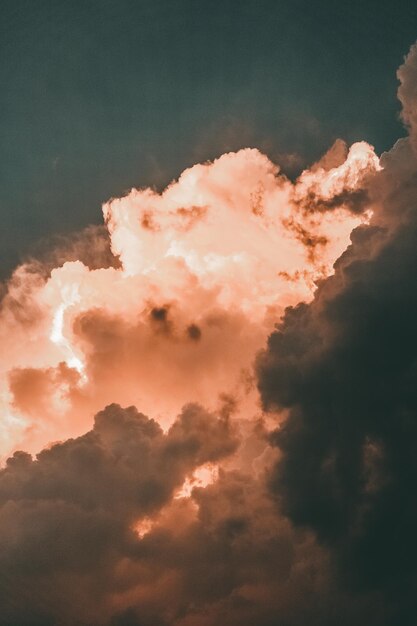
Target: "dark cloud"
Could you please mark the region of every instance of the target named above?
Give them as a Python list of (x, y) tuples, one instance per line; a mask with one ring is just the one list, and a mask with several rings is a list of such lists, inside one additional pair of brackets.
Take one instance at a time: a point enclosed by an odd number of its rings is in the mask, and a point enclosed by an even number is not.
[(114, 404), (97, 414), (93, 429), (84, 436), (54, 445), (38, 454), (36, 459), (23, 452), (16, 452), (0, 473), (0, 568), (1, 624), (51, 623), (56, 624), (96, 624), (109, 622), (104, 612), (111, 604), (111, 596), (123, 582), (123, 563), (137, 548), (138, 538), (133, 530), (133, 525), (143, 517), (154, 513), (170, 500), (175, 489), (180, 487), (187, 474), (200, 464), (218, 460), (234, 451), (236, 442), (227, 417), (214, 417), (195, 405), (186, 406), (166, 435), (155, 421), (148, 419), (134, 408), (122, 409)]
[[(341, 591), (333, 582), (334, 572), (325, 549), (318, 546), (312, 533), (295, 529), (288, 519), (280, 515), (266, 487), (264, 470), (221, 469), (217, 480), (209, 486), (193, 488), (190, 498), (172, 498), (187, 474), (200, 464), (218, 461), (235, 451), (237, 440), (225, 409), (218, 418), (195, 405), (187, 406), (165, 435), (157, 424), (132, 408), (124, 409), (112, 404), (96, 416), (94, 428), (84, 436), (54, 445), (40, 453), (35, 460), (25, 452), (14, 453), (0, 474), (0, 624), (10, 626), (33, 624), (128, 626), (274, 626), (278, 625), (351, 626), (360, 614), (369, 626), (382, 624), (379, 594), (369, 594), (364, 598)], [(260, 423), (254, 427), (243, 447), (265, 448), (265, 431)]]
[[(334, 586), (332, 567), (325, 550), (318, 546), (311, 532), (296, 530), (288, 520), (279, 515), (266, 487), (263, 470), (222, 469), (213, 485), (194, 488), (189, 499), (172, 497), (187, 475), (198, 465), (223, 459), (236, 450), (237, 439), (226, 410), (217, 417), (194, 405), (187, 406), (165, 435), (157, 424), (132, 408), (124, 409), (112, 404), (96, 416), (94, 428), (83, 436), (56, 444), (33, 458), (25, 452), (16, 452), (0, 473), (0, 624), (10, 626), (36, 625), (171, 626), (274, 626), (278, 624), (301, 626), (307, 622), (313, 626), (351, 625), (358, 614), (366, 616), (368, 625), (379, 626), (378, 597), (356, 598)], [(259, 423), (246, 441), (246, 453), (249, 444), (264, 449), (266, 433)]]
[[(335, 265), (335, 274), (320, 285), (311, 304), (301, 304), (287, 311), (283, 321), (269, 339), (268, 348), (259, 360), (259, 386), (265, 408), (287, 409), (289, 416), (272, 437), (272, 443), (280, 448), (281, 456), (270, 479), (271, 489), (295, 525), (313, 529), (322, 543), (330, 548), (338, 570), (340, 584), (360, 594), (378, 591), (384, 593), (384, 613), (379, 624), (415, 625), (417, 610), (417, 500), (414, 493), (417, 480), (416, 447), (417, 431), (417, 288), (415, 277), (417, 262), (417, 161), (410, 147), (414, 141), (413, 133), (410, 140), (404, 140), (382, 159), (384, 170), (376, 175), (370, 190), (376, 210), (370, 226), (362, 226), (352, 233), (352, 244)], [(406, 80), (400, 91), (412, 132), (415, 113), (415, 92), (408, 83), (416, 84), (416, 49), (398, 75)], [(362, 615), (356, 623), (367, 624)]]

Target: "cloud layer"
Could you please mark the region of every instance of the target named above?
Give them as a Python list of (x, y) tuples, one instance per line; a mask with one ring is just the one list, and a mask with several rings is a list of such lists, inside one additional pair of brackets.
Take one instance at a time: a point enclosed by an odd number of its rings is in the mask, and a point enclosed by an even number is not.
[(103, 209), (107, 230), (89, 230), (57, 246), (43, 258), (17, 268), (3, 295), (1, 313), (1, 397), (4, 458), (11, 454), (0, 472), (0, 623), (11, 626), (27, 624), (173, 626), (289, 626), (316, 625), (413, 626), (416, 613), (417, 505), (413, 492), (416, 481), (417, 298), (414, 273), (417, 266), (416, 47), (399, 71), (404, 119), (411, 132), (379, 160), (370, 145), (336, 143), (322, 159), (292, 183), (262, 153), (250, 148), (188, 169), (160, 195), (150, 189), (132, 190), (126, 197), (109, 201)]

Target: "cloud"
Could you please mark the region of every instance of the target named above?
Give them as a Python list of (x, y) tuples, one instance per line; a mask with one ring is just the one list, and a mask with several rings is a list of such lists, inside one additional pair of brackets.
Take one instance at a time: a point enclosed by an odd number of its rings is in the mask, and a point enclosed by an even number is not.
[(404, 122), (409, 127), (411, 143), (415, 149), (417, 122), (417, 89), (416, 84), (417, 62), (417, 44), (413, 44), (404, 64), (398, 69), (397, 76), (400, 81), (400, 85), (398, 91), (398, 97), (402, 105), (402, 111), (401, 115)]
[(226, 154), (213, 162), (192, 166), (160, 194), (149, 188), (132, 190), (124, 197), (110, 200), (103, 208), (106, 226), (89, 228), (78, 234), (52, 242), (40, 255), (14, 270), (0, 305), (0, 336), (3, 350), (0, 359), (0, 405), (7, 435), (0, 449), (3, 458), (19, 446), (34, 452), (54, 440), (77, 436), (90, 427), (92, 415), (108, 403), (133, 404), (166, 427), (185, 403), (196, 401), (215, 411), (224, 394), (235, 397), (239, 414), (248, 418), (258, 410), (258, 395), (253, 380), (253, 360), (287, 305), (311, 299), (318, 279), (331, 273), (333, 263), (347, 245), (352, 227), (369, 220), (369, 206), (363, 207), (369, 176), (379, 168), (378, 158), (369, 144), (361, 143), (344, 150), (336, 145), (323, 161), (303, 173), (294, 184), (267, 157), (254, 148)]
[(103, 208), (105, 227), (89, 229), (17, 268), (3, 293), (0, 315), (0, 397), (4, 466), (0, 471), (0, 625), (38, 624), (120, 626), (305, 626), (412, 626), (415, 622), (417, 569), (415, 482), (417, 311), (415, 280), (417, 253), (415, 118), (416, 53), (414, 48), (398, 73), (402, 82), (399, 93), (410, 134), (379, 159), (369, 144), (336, 142), (321, 160), (292, 182), (260, 151), (248, 148), (190, 168), (160, 194), (149, 188), (131, 190), (125, 197), (112, 199)]
[(175, 489), (179, 488), (187, 475), (200, 465), (217, 461), (235, 451), (236, 439), (227, 416), (212, 416), (196, 405), (186, 406), (165, 435), (157, 423), (141, 414), (134, 408), (122, 409), (117, 405), (111, 405), (96, 415), (93, 429), (81, 437), (56, 444), (38, 454), (35, 460), (25, 452), (16, 452), (0, 473), (0, 560), (1, 564), (0, 589), (2, 609), (1, 623), (29, 623), (38, 616), (40, 623), (105, 623), (104, 614), (119, 583), (123, 588), (123, 568), (129, 566), (129, 559), (135, 560), (139, 540), (134, 531), (134, 524), (142, 518), (157, 513), (172, 497)]
[(368, 189), (375, 209), (370, 224), (358, 227), (351, 235), (352, 244), (336, 263), (335, 274), (321, 283), (311, 303), (290, 308), (258, 360), (259, 386), (265, 408), (285, 409), (287, 417), (270, 439), (280, 449), (280, 458), (270, 477), (270, 488), (295, 526), (313, 529), (322, 544), (330, 549), (341, 583), (347, 588), (362, 593), (376, 591), (384, 593), (385, 616), (380, 620), (382, 624), (413, 624), (416, 613), (415, 597), (417, 550), (415, 536), (417, 505), (413, 492), (417, 478), (415, 458), (417, 395), (417, 337), (415, 323), (417, 312), (417, 293), (414, 274), (417, 263), (417, 222), (415, 208), (417, 193), (417, 160), (410, 147), (415, 141), (414, 121), (416, 106), (413, 95), (417, 79), (414, 47), (399, 74), (403, 81), (400, 91), (405, 117), (410, 126), (411, 138), (400, 141), (381, 161), (384, 169), (375, 175)]
[[(325, 551), (316, 544), (311, 533), (295, 530), (289, 521), (278, 514), (265, 486), (263, 470), (228, 468), (228, 459), (235, 464), (237, 435), (227, 415), (211, 415), (196, 405), (186, 407), (167, 432), (132, 407), (124, 409), (112, 404), (96, 416), (93, 429), (81, 437), (53, 445), (33, 458), (25, 452), (16, 452), (0, 473), (0, 593), (3, 624), (120, 624), (177, 626), (275, 624), (277, 615), (288, 624), (302, 625), (308, 617), (311, 624), (332, 625), (335, 609), (345, 608), (340, 624), (351, 624), (359, 604), (333, 587), (331, 567)], [(186, 498), (175, 495), (187, 475), (203, 464), (226, 463), (212, 484), (196, 486)], [(252, 431), (252, 442), (265, 446), (263, 429)], [(370, 617), (368, 624), (376, 624), (368, 598), (362, 612)]]

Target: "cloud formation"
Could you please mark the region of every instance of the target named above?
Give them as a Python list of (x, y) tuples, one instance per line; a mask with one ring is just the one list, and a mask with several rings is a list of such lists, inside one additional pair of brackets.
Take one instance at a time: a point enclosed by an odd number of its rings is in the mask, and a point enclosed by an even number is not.
[[(279, 516), (265, 487), (264, 474), (247, 465), (245, 471), (227, 465), (236, 449), (237, 438), (227, 415), (211, 415), (196, 405), (187, 406), (165, 435), (157, 424), (132, 408), (124, 409), (112, 404), (96, 416), (92, 431), (40, 452), (35, 460), (25, 452), (15, 452), (0, 474), (0, 593), (3, 624), (115, 624), (196, 626), (202, 624), (273, 624), (278, 616), (290, 624), (302, 624), (308, 616), (311, 624), (332, 624), (328, 611), (345, 605), (347, 617), (354, 615), (342, 593), (333, 587), (328, 559), (309, 533), (295, 531), (287, 520)], [(226, 465), (212, 484), (193, 488), (190, 498), (178, 491), (187, 474), (203, 464), (224, 461)], [(259, 445), (261, 432), (251, 436)]]
[(186, 402), (197, 401), (214, 411), (225, 393), (236, 398), (238, 411), (250, 417), (258, 401), (252, 370), (253, 359), (287, 305), (312, 298), (316, 281), (332, 272), (332, 264), (348, 244), (351, 229), (369, 219), (371, 209), (353, 200), (366, 193), (367, 179), (381, 166), (372, 148), (364, 143), (354, 144), (348, 151), (340, 142), (310, 171), (305, 171), (295, 183), (290, 182), (269, 159), (254, 148), (224, 155), (212, 163), (194, 165), (161, 194), (150, 189), (132, 190), (127, 196), (109, 201), (103, 208), (107, 230), (92, 228), (54, 246), (38, 260), (29, 261), (15, 270), (3, 298), (0, 314), (2, 344), (0, 401), (5, 432), (1, 452), (4, 456), (19, 445), (34, 452), (51, 441), (81, 434), (91, 424), (91, 416), (108, 403), (134, 404), (166, 427)]
[(336, 263), (334, 275), (321, 283), (311, 304), (301, 304), (288, 310), (282, 322), (269, 339), (268, 348), (259, 359), (259, 384), (264, 406), (286, 409), (288, 417), (271, 438), (282, 454), (271, 478), (271, 487), (291, 520), (297, 525), (313, 529), (322, 543), (330, 547), (341, 578), (351, 589), (384, 591), (385, 616), (382, 624), (413, 624), (416, 616), (417, 503), (413, 493), (417, 478), (415, 459), (417, 390), (416, 368), (417, 338), (416, 330), (417, 298), (414, 275), (417, 264), (417, 162), (414, 152), (416, 103), (414, 95), (417, 82), (415, 47), (398, 73), (402, 83), (399, 93), (404, 107), (404, 117), (410, 126), (410, 137), (400, 141), (381, 160), (384, 169), (376, 175), (368, 190), (374, 206), (372, 222), (352, 232), (352, 244)]
[(188, 169), (160, 195), (150, 189), (132, 190), (126, 197), (108, 201), (103, 210), (107, 231), (91, 229), (15, 270), (1, 302), (1, 394), (4, 467), (0, 471), (0, 624), (136, 626), (352, 626), (413, 626), (416, 614), (417, 552), (415, 487), (417, 303), (414, 275), (417, 266), (416, 47), (399, 70), (399, 95), (410, 134), (379, 160), (369, 144), (336, 142), (320, 161), (291, 183), (262, 153), (250, 148)]
[(234, 451), (236, 443), (227, 415), (211, 416), (196, 405), (187, 405), (165, 435), (157, 423), (141, 414), (133, 407), (122, 409), (117, 405), (111, 405), (96, 415), (93, 429), (85, 435), (45, 449), (34, 460), (26, 452), (16, 452), (7, 462), (0, 474), (0, 559), (1, 563), (0, 590), (2, 610), (2, 623), (66, 623), (104, 623), (106, 613), (112, 605), (112, 594), (129, 589), (129, 561), (134, 569), (139, 547), (134, 526), (142, 519), (159, 511), (172, 497), (175, 489), (180, 488), (187, 474), (200, 465), (215, 462)]

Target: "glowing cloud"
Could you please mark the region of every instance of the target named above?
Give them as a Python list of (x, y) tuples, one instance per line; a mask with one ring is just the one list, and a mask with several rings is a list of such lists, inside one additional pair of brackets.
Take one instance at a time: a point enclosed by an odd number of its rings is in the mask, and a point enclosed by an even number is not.
[(106, 626), (252, 626), (256, 624), (389, 626), (415, 623), (416, 607), (416, 462), (417, 314), (416, 121), (417, 47), (398, 73), (402, 81), (400, 94), (410, 134), (379, 159), (366, 142), (348, 147), (339, 139), (322, 158), (292, 183), (266, 156), (252, 149), (224, 155), (212, 163), (194, 165), (160, 194), (150, 189), (134, 190), (102, 207), (107, 231), (89, 229), (47, 261), (22, 265), (12, 276), (0, 308), (0, 430), (4, 463), (0, 471), (0, 592), (3, 624), (102, 624)]
[[(11, 280), (1, 313), (1, 332), (5, 347), (0, 364), (3, 386), (3, 414), (13, 414), (20, 425), (12, 441), (33, 450), (57, 439), (79, 434), (90, 424), (91, 415), (107, 403), (135, 404), (166, 427), (187, 401), (200, 401), (211, 410), (222, 406), (224, 397), (234, 397), (235, 410), (248, 417), (257, 413), (257, 394), (251, 382), (253, 359), (286, 306), (311, 299), (317, 280), (331, 273), (333, 263), (347, 246), (351, 229), (368, 219), (370, 213), (352, 205), (352, 199), (365, 192), (367, 176), (379, 169), (378, 159), (368, 144), (354, 144), (343, 162), (332, 168), (315, 166), (293, 183), (279, 173), (279, 168), (255, 148), (224, 155), (212, 163), (200, 164), (187, 170), (161, 194), (149, 189), (133, 190), (125, 197), (109, 201), (103, 208), (113, 254), (120, 259), (120, 267), (90, 269), (80, 261), (63, 262), (45, 278), (33, 265), (18, 268)], [(5, 440), (2, 453), (10, 453), (11, 441)]]

